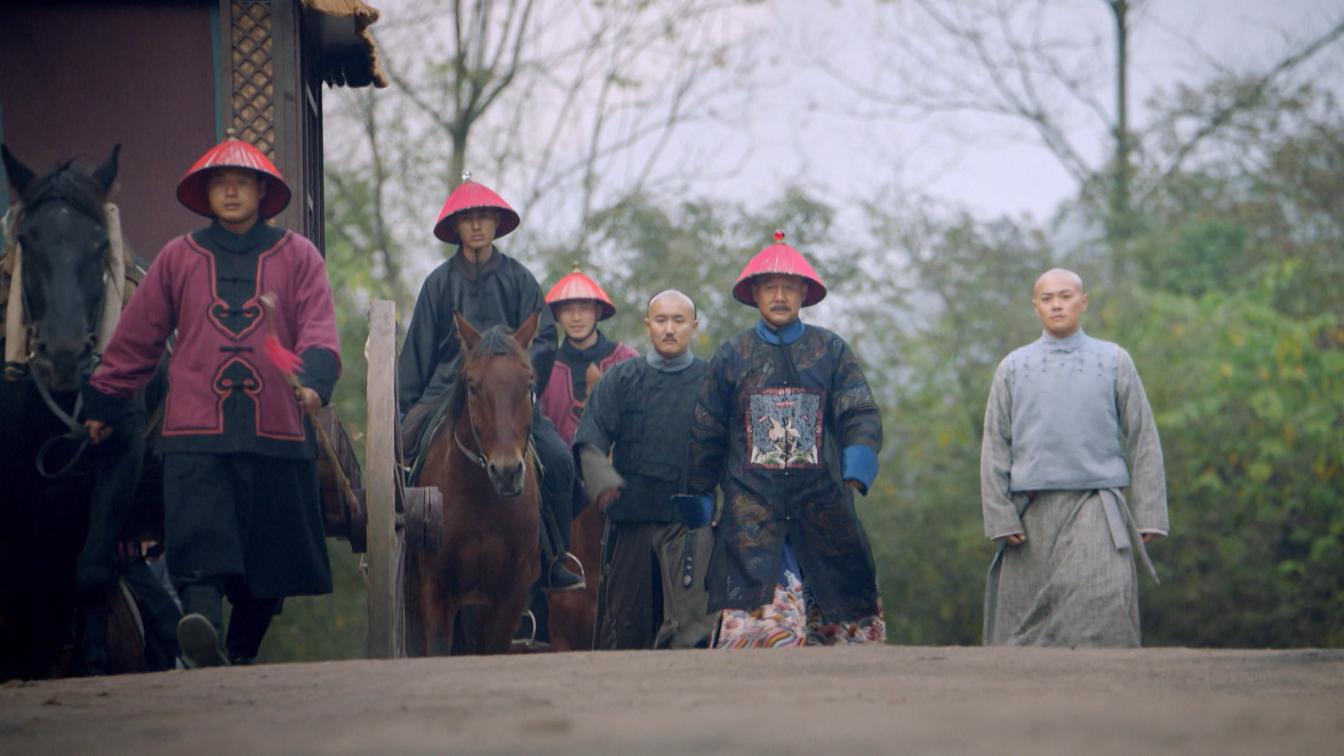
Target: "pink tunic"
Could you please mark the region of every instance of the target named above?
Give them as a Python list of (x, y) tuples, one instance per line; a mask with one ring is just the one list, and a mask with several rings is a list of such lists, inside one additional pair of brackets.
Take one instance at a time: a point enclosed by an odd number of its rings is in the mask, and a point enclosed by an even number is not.
[(330, 351), (339, 373), (339, 344), (332, 296), (322, 257), (313, 244), (302, 236), (285, 230), (278, 240), (255, 254), (255, 269), (231, 274), (230, 287), (254, 275), (251, 295), (230, 304), (220, 294), (222, 265), (233, 265), (224, 254), (209, 251), (190, 234), (170, 241), (158, 255), (125, 312), (89, 384), (98, 394), (125, 399), (145, 385), (155, 371), (170, 334), (177, 333), (168, 367), (169, 387), (164, 416), (161, 452), (254, 453), (286, 457), (312, 457), (300, 408), (283, 376), (266, 358), (262, 347), (270, 329), (269, 314), (259, 301), (259, 294), (273, 291), (279, 304), (274, 328), (280, 344), (301, 356), (315, 349)]
[[(577, 430), (584, 405), (574, 397), (570, 366), (556, 358), (546, 388), (539, 400), (541, 411), (555, 426), (561, 438), (566, 444), (570, 444)], [(634, 349), (623, 343), (617, 343), (611, 354), (595, 363), (603, 374), (612, 367), (639, 355)]]

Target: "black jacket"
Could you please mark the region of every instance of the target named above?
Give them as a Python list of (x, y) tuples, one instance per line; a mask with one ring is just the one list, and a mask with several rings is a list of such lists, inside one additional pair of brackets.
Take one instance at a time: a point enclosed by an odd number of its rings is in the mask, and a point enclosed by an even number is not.
[(707, 361), (697, 358), (683, 370), (671, 373), (659, 372), (640, 356), (611, 368), (598, 384), (587, 403), (574, 439), (574, 449), (587, 444), (613, 456), (613, 465), (626, 481), (626, 486), (607, 512), (608, 517), (616, 521), (641, 522), (675, 522), (679, 519), (670, 498), (686, 489), (688, 459), (685, 451), (690, 441), (696, 399), (709, 367)]
[(535, 389), (538, 395), (545, 389), (555, 357), (557, 337), (554, 319), (536, 279), (521, 263), (503, 254), (496, 248), (485, 263), (478, 265), (469, 261), (459, 252), (432, 272), (427, 278), (418, 297), (398, 361), (399, 406), (403, 414), (417, 402), (430, 404), (443, 399), (457, 379), (460, 345), (452, 313), (459, 312), (478, 330), (483, 331), (495, 325), (514, 331), (537, 310), (542, 311), (536, 333), (529, 350), (537, 382)]

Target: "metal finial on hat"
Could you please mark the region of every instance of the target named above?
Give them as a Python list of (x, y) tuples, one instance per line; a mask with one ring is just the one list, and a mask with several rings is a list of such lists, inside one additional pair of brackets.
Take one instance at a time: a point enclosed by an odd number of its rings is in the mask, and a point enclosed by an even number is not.
[(464, 169), (461, 174), (461, 182), (465, 183), (470, 181), (472, 177), (471, 171)]
[(775, 243), (782, 243), (785, 237), (783, 230), (775, 229), (773, 236)]
[(577, 259), (572, 262), (572, 273), (576, 273), (580, 272), (580, 263)]
[(229, 139), (237, 139), (237, 131), (232, 127), (226, 128), (226, 137)]

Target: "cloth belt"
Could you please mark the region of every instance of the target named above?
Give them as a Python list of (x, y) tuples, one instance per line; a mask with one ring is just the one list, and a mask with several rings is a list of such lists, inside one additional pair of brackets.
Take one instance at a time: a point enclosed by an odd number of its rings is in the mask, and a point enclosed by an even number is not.
[(1131, 513), (1118, 489), (1109, 488), (1097, 490), (1116, 551), (1123, 551), (1132, 547), (1156, 585), (1161, 583), (1155, 569), (1148, 555), (1142, 536), (1138, 532)]
[[(1132, 548), (1156, 585), (1161, 583), (1147, 552), (1142, 537), (1138, 532), (1128, 507), (1118, 489), (1110, 488), (1094, 490), (1100, 501), (1114, 547), (1118, 552)], [(992, 575), (1003, 557), (1007, 544), (1006, 539), (1001, 538), (988, 572)], [(1018, 512), (1019, 518), (1026, 512), (1042, 492), (1032, 491), (1025, 492), (1026, 502)]]

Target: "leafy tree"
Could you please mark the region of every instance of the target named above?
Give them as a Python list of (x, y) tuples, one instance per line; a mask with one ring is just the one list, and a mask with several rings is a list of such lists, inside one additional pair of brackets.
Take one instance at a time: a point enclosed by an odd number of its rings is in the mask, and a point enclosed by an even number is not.
[(1213, 291), (1198, 298), (1170, 294), (1134, 292), (1104, 306), (1105, 328), (1130, 347), (1147, 386), (1162, 436), (1174, 537), (1151, 546), (1164, 583), (1145, 597), (1147, 643), (1198, 646), (1337, 646), (1344, 642), (1344, 442), (1344, 335), (1330, 314), (1296, 320), (1275, 310), (1264, 296), (1227, 296)]

